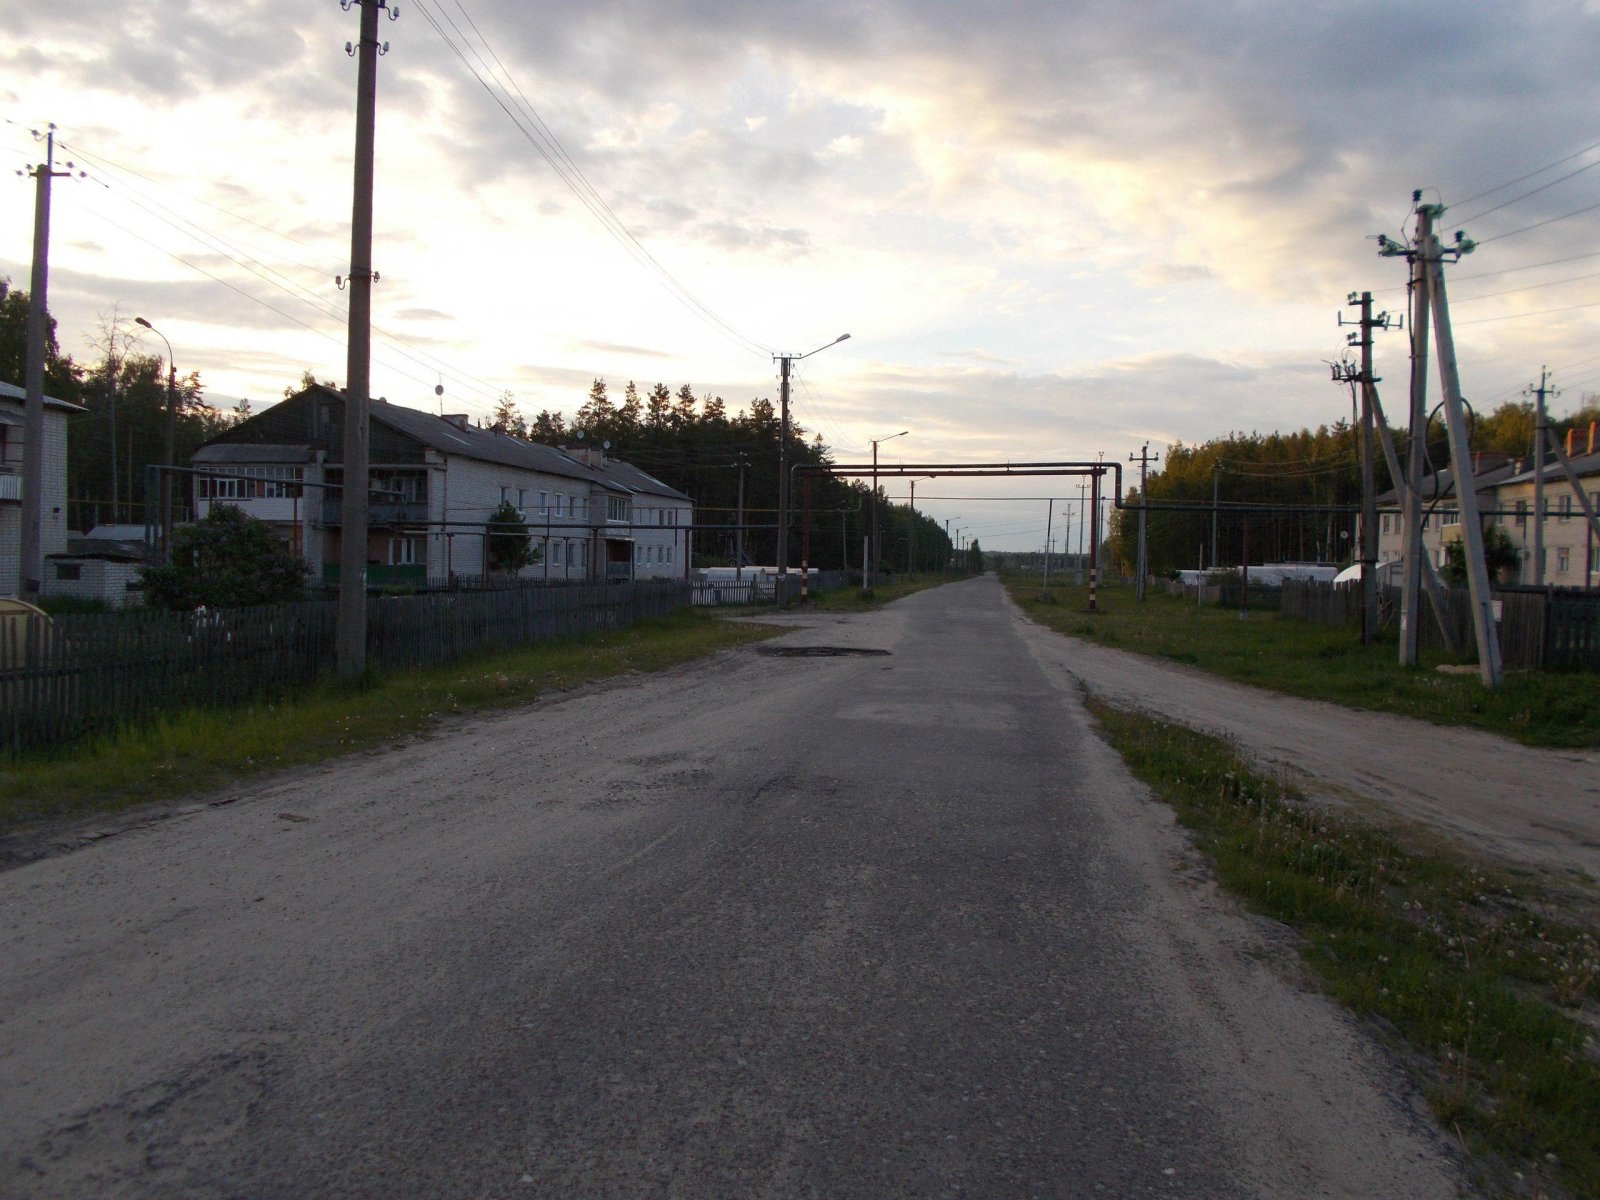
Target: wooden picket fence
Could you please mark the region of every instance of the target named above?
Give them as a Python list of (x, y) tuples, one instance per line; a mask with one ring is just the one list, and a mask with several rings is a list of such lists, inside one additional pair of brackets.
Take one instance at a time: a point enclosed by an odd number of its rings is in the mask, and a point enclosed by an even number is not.
[[(1503, 666), (1513, 669), (1600, 670), (1600, 593), (1571, 589), (1498, 588), (1491, 593), (1499, 609), (1498, 629)], [(1280, 612), (1285, 616), (1335, 627), (1361, 623), (1361, 588), (1308, 581), (1285, 581)], [(1466, 587), (1447, 590), (1446, 620), (1457, 644), (1471, 657), (1474, 640), (1470, 595)], [(1419, 646), (1442, 651), (1448, 645), (1425, 597), (1419, 629)], [(1390, 617), (1399, 611), (1400, 589), (1388, 587), (1381, 589), (1380, 609)]]
[[(290, 692), (334, 673), (336, 605), (326, 600), (302, 603), (187, 613), (136, 610), (118, 613), (61, 615), (53, 618), (10, 615), (0, 618), (0, 750), (10, 755), (64, 744), (190, 708), (224, 707)], [(482, 649), (497, 649), (622, 627), (679, 610), (689, 602), (688, 584), (675, 580), (624, 584), (442, 593), (368, 600), (367, 662), (380, 672), (437, 665)]]

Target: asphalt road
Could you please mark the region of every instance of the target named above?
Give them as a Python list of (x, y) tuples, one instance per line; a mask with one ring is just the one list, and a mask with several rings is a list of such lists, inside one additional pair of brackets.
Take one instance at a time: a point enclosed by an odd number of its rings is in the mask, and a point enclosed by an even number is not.
[[(806, 622), (777, 642), (455, 726), (439, 737), (241, 789), (234, 803), (143, 828), (0, 876), (0, 1195), (162, 1197), (1424, 1197), (1459, 1195), (1456, 1166), (1393, 1067), (1356, 1026), (1298, 986), (1284, 937), (1219, 898), (1181, 836), (1094, 736), (1070, 676), (1029, 649), (995, 581), (984, 579), (916, 595), (879, 613)], [(764, 651), (799, 645), (887, 653), (785, 658)]]

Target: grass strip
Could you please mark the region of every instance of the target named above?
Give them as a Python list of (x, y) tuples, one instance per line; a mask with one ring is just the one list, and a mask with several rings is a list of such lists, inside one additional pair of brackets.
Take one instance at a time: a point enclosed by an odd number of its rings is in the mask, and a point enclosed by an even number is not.
[(694, 609), (615, 631), (473, 656), (444, 666), (383, 676), (358, 685), (330, 680), (291, 697), (225, 710), (188, 710), (63, 750), (24, 756), (0, 767), (0, 832), (34, 821), (106, 813), (145, 803), (189, 797), (263, 772), (320, 761), (427, 732), (449, 716), (526, 704), (546, 693), (629, 672), (657, 670), (784, 631), (747, 622), (729, 623)]
[(838, 588), (812, 596), (811, 607), (822, 611), (839, 612), (871, 611), (909, 595), (954, 581), (947, 577), (935, 575), (901, 576), (892, 582), (878, 584), (867, 590), (852, 585)]
[(1555, 915), (1549, 900), (1522, 878), (1438, 855), (1410, 853), (1387, 834), (1329, 815), (1280, 782), (1253, 771), (1227, 742), (1157, 718), (1092, 702), (1089, 707), (1134, 774), (1171, 806), (1215, 867), (1221, 882), (1251, 909), (1297, 930), (1303, 959), (1328, 994), (1387, 1034), (1413, 1072), (1437, 1116), (1467, 1147), (1486, 1187), (1505, 1195), (1549, 1194), (1552, 1185), (1574, 1196), (1600, 1196), (1600, 1069), (1593, 1030), (1600, 1021), (1600, 945), (1593, 930)]
[(1395, 635), (1364, 647), (1355, 628), (1332, 628), (1258, 611), (1241, 620), (1237, 609), (1197, 604), (1152, 588), (1141, 604), (1131, 586), (1101, 587), (1097, 597), (1098, 614), (1087, 613), (1087, 588), (1052, 585), (1048, 599), (1042, 598), (1039, 579), (1013, 576), (1004, 581), (1012, 598), (1032, 619), (1058, 632), (1114, 648), (1168, 659), (1241, 683), (1354, 708), (1407, 715), (1435, 723), (1482, 728), (1530, 745), (1567, 748), (1600, 748), (1600, 675), (1574, 672), (1508, 672), (1501, 688), (1486, 690), (1475, 674), (1444, 674), (1435, 669), (1448, 659), (1424, 651), (1421, 668), (1398, 665)]

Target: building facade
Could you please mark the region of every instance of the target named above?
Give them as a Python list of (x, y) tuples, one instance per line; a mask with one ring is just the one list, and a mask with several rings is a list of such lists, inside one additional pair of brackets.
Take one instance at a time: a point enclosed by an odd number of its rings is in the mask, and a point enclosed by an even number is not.
[[(371, 407), (367, 557), (370, 586), (419, 587), (489, 577), (489, 520), (504, 503), (513, 506), (528, 531), (537, 561), (517, 573), (522, 578), (556, 583), (686, 576), (692, 548), (692, 504), (687, 496), (600, 449), (556, 449), (475, 425), (464, 415), (436, 415), (376, 400)], [(230, 429), (195, 452), (195, 510), (202, 517), (214, 503), (234, 504), (274, 526), (291, 550), (307, 560), (314, 583), (337, 584), (341, 559), (344, 397), (340, 392), (317, 384)]]
[[(19, 594), (23, 495), (23, 456), (25, 429), (25, 390), (12, 384), (0, 383), (0, 596), (15, 597)], [(69, 417), (86, 411), (79, 406), (47, 396), (44, 403), (42, 506), (40, 550), (43, 561), (42, 589), (47, 595), (52, 591), (48, 556), (66, 551), (67, 540), (67, 454)]]

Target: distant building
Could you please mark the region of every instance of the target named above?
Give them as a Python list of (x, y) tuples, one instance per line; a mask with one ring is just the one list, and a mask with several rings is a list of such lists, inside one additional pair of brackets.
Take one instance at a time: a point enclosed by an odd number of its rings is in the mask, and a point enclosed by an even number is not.
[[(379, 400), (372, 403), (369, 461), (368, 583), (374, 586), (419, 586), (487, 575), (487, 521), (502, 503), (510, 502), (528, 527), (540, 560), (519, 573), (522, 578), (559, 582), (686, 577), (692, 548), (693, 507), (689, 497), (598, 447), (558, 449), (476, 426), (464, 415), (439, 416)], [(343, 393), (318, 384), (229, 428), (194, 454), (195, 512), (202, 517), (214, 503), (233, 504), (272, 525), (293, 552), (307, 559), (315, 583), (336, 584), (341, 559)]]
[[(0, 596), (18, 597), (21, 583), (20, 569), (23, 487), (22, 468), (26, 394), (23, 388), (0, 382)], [(85, 410), (76, 405), (47, 396), (44, 401), (41, 555), (46, 556), (66, 550), (67, 458), (68, 418)], [(40, 581), (46, 595), (53, 591), (49, 577)]]

